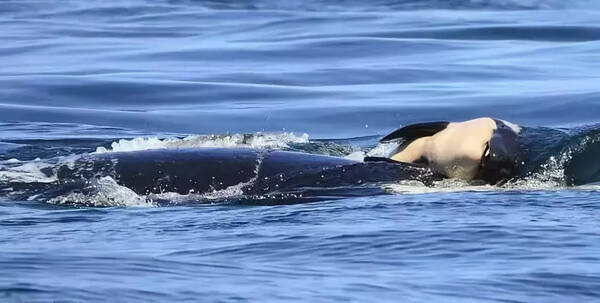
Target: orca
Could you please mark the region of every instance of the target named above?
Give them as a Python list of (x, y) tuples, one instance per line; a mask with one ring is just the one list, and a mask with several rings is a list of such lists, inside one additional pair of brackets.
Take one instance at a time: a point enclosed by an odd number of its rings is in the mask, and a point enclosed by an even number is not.
[(181, 194), (214, 192), (238, 185), (246, 195), (261, 195), (271, 193), (292, 192), (301, 188), (330, 188), (406, 180), (416, 180), (428, 185), (444, 178), (478, 179), (494, 184), (513, 175), (518, 147), (515, 141), (518, 133), (506, 122), (489, 118), (480, 118), (463, 122), (432, 122), (409, 125), (399, 129), (382, 138), (380, 142), (402, 141), (397, 151), (390, 157), (366, 157), (363, 162), (342, 158), (302, 152), (245, 148), (209, 148), (205, 147), (149, 150), (122, 152), (96, 153), (84, 155), (68, 165), (60, 165), (47, 175), (57, 175), (59, 180), (87, 180), (107, 176), (138, 194), (145, 195), (156, 193), (172, 192)]
[(420, 123), (402, 127), (383, 137), (380, 142), (384, 143), (398, 141), (400, 144), (394, 153), (389, 156), (391, 160), (403, 163), (419, 164), (427, 166), (445, 177), (469, 180), (480, 180), (493, 184), (508, 180), (517, 174), (521, 161), (522, 149), (518, 141), (519, 127), (502, 120), (485, 117), (461, 122), (450, 122), (444, 121)]
[(232, 186), (240, 186), (245, 195), (260, 195), (274, 193), (292, 192), (302, 188), (329, 188), (361, 185), (402, 180), (416, 180), (429, 184), (442, 178), (426, 167), (404, 163), (376, 162), (360, 162), (337, 157), (290, 151), (243, 148), (212, 148), (200, 147), (196, 148), (162, 149), (138, 151), (89, 154), (79, 158), (73, 163), (60, 165), (46, 173), (50, 175), (55, 174), (59, 180), (67, 181), (88, 180), (104, 177), (112, 177), (118, 184), (128, 188), (141, 195), (170, 192), (182, 194), (212, 192), (225, 189)]

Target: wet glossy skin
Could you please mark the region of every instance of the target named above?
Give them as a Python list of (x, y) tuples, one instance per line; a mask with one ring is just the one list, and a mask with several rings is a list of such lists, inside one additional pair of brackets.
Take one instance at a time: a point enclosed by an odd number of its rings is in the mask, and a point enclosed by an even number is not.
[(511, 168), (516, 154), (516, 132), (503, 122), (486, 117), (466, 121), (449, 123), (446, 128), (432, 135), (416, 139), (390, 158), (396, 161), (410, 163), (424, 163), (439, 173), (451, 178), (458, 178), (468, 180), (480, 178), (493, 183), (504, 177), (508, 177), (513, 172)]

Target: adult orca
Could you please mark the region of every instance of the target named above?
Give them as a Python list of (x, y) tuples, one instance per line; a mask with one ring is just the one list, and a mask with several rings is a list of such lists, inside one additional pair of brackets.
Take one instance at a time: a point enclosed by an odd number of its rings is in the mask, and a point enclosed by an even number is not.
[(298, 152), (275, 150), (262, 150), (246, 148), (181, 148), (177, 149), (162, 149), (126, 152), (115, 152), (85, 155), (72, 163), (61, 165), (46, 173), (50, 175), (55, 174), (59, 180), (68, 181), (87, 180), (104, 177), (112, 177), (118, 184), (126, 187), (141, 195), (156, 193), (172, 192), (182, 194), (211, 192), (225, 189), (231, 186), (240, 186), (244, 194), (249, 195), (290, 192), (302, 188), (328, 188), (359, 185), (381, 182), (391, 182), (401, 180), (418, 180), (426, 184), (442, 178), (428, 168), (418, 165), (383, 162), (358, 162), (342, 158)]

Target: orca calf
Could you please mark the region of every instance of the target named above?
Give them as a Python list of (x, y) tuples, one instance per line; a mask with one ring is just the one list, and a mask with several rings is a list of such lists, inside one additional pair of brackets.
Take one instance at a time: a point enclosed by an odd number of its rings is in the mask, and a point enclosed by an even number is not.
[(405, 163), (422, 164), (432, 169), (445, 177), (469, 180), (482, 180), (493, 185), (517, 175), (522, 161), (522, 147), (518, 141), (518, 127), (504, 121), (485, 117), (461, 122), (431, 122), (414, 124), (403, 127), (391, 133), (379, 141), (384, 143), (397, 140), (402, 141), (395, 153), (390, 156), (392, 160)]

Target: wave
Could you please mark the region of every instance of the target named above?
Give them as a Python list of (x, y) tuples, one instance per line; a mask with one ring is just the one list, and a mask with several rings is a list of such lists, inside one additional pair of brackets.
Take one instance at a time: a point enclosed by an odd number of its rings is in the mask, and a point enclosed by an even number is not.
[(331, 0), (315, 0), (298, 2), (288, 1), (266, 0), (240, 1), (224, 0), (169, 0), (168, 3), (176, 5), (191, 5), (189, 4), (201, 5), (213, 9), (246, 10), (257, 10), (261, 9), (278, 10), (334, 10), (351, 9), (374, 10), (402, 10), (425, 9), (475, 9), (498, 10), (522, 10), (545, 9), (585, 8), (594, 7), (594, 1), (584, 0), (567, 1), (557, 0), (377, 0), (368, 2), (356, 0), (335, 1)]
[(236, 11), (243, 10), (258, 11), (262, 10), (275, 11), (305, 11), (310, 12), (333, 11), (385, 11), (430, 10), (533, 10), (566, 9), (599, 9), (600, 5), (595, 0), (574, 0), (570, 1), (556, 0), (376, 0), (372, 1), (346, 0), (342, 1), (326, 0), (293, 1), (261, 0), (236, 1), (232, 0), (169, 0), (155, 1), (151, 3), (141, 0), (129, 0), (108, 4), (103, 1), (63, 1), (51, 4), (38, 1), (17, 1), (13, 0), (3, 2), (0, 12), (21, 16), (31, 16), (64, 18), (66, 17), (83, 16), (90, 20), (141, 20), (138, 18), (151, 18), (158, 15), (169, 14), (180, 14), (184, 12), (193, 12), (200, 15), (208, 10), (225, 10)]

